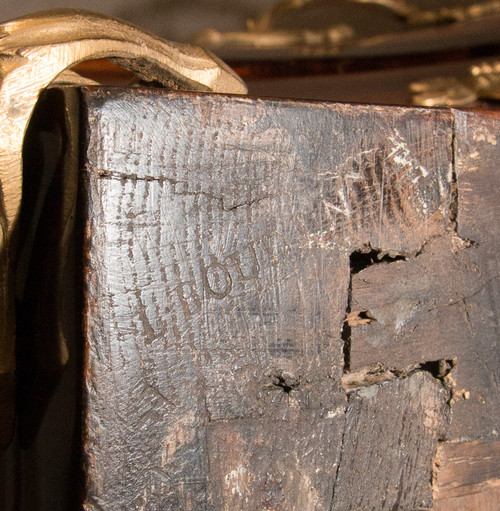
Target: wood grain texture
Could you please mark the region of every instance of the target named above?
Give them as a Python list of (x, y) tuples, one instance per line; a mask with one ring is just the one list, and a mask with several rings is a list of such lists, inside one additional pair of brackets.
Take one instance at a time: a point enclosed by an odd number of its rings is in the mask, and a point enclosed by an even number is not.
[(341, 462), (334, 492), (332, 511), (377, 509), (381, 511), (388, 510), (406, 510), (427, 509), (432, 507), (432, 491), (431, 484), (432, 462), (436, 451), (438, 440), (443, 439), (447, 431), (449, 416), (449, 407), (447, 403), (447, 393), (441, 384), (426, 372), (417, 372), (408, 378), (362, 388), (351, 395), (346, 415), (346, 424)]
[[(474, 433), (463, 434), (462, 438), (474, 440), (483, 437), (497, 438), (500, 430), (500, 351), (499, 343), (500, 307), (500, 226), (498, 220), (500, 213), (499, 191), (500, 187), (500, 174), (498, 164), (500, 157), (500, 115), (496, 112), (483, 112), (479, 116), (467, 111), (456, 113), (456, 158), (458, 191), (457, 232), (462, 239), (469, 240), (472, 246), (469, 252), (471, 270), (485, 283), (476, 293), (466, 300), (471, 329), (469, 358), (466, 363), (476, 375), (479, 389), (471, 389), (470, 407), (464, 402), (457, 403), (456, 414), (463, 407), (465, 428)], [(481, 430), (479, 421), (484, 421), (485, 427)]]
[[(88, 485), (86, 510), (173, 509), (245, 510), (332, 509), (335, 483), (343, 459), (343, 438), (350, 420), (362, 427), (374, 403), (362, 399), (350, 413), (342, 381), (344, 366), (343, 326), (349, 299), (351, 252), (375, 248), (397, 254), (415, 255), (425, 243), (449, 229), (453, 186), (451, 114), (443, 111), (270, 101), (183, 93), (90, 89), (83, 92), (88, 129), (85, 155), (87, 210), (86, 326), (88, 347), (86, 456)], [(436, 438), (440, 437), (447, 410), (445, 405), (436, 412), (442, 418), (430, 424), (429, 439), (415, 445), (414, 458), (422, 468), (402, 477), (397, 489), (412, 502), (429, 502), (428, 478)], [(396, 416), (423, 412), (407, 396), (406, 382), (393, 383)], [(400, 427), (389, 424), (387, 433), (396, 449), (401, 448)]]
[(384, 367), (400, 370), (413, 365), (442, 359), (455, 360), (456, 367), (453, 373), (456, 395), (450, 439), (457, 440), (497, 437), (500, 423), (500, 408), (499, 393), (500, 363), (498, 341), (499, 290), (498, 286), (500, 237), (498, 224), (500, 175), (496, 166), (500, 153), (496, 141), (500, 133), (500, 118), (492, 114), (455, 111), (454, 148), (457, 185), (453, 221), (446, 233), (429, 241), (416, 256), (386, 264), (372, 265), (353, 276), (351, 310), (370, 318), (366, 322), (352, 327), (350, 359), (352, 371), (382, 363)]
[(434, 482), (434, 510), (439, 511), (455, 511), (470, 510), (495, 511), (500, 501), (500, 442), (496, 440), (483, 440), (471, 442), (444, 443), (439, 446), (436, 458), (436, 478)]

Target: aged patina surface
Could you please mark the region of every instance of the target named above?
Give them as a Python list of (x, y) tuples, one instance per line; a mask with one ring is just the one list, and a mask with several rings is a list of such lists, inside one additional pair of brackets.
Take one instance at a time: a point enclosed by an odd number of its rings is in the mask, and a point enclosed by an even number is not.
[[(84, 196), (87, 202), (87, 399), (87, 509), (155, 508), (170, 509), (424, 509), (432, 507), (434, 459), (438, 442), (482, 439), (497, 450), (498, 396), (493, 390), (498, 377), (496, 337), (498, 286), (494, 214), (498, 118), (493, 114), (464, 113), (456, 111), (281, 101), (154, 91), (90, 89), (83, 92), (87, 133)], [(490, 482), (498, 478), (497, 462), (480, 459)], [(478, 495), (492, 504), (493, 495), (485, 483)], [(478, 125), (476, 136), (466, 135), (465, 126)], [(482, 193), (482, 178), (491, 184)]]
[(246, 88), (242, 81), (222, 62), (205, 50), (196, 46), (167, 42), (132, 25), (110, 17), (79, 10), (61, 9), (26, 16), (0, 25), (0, 124), (2, 128), (0, 139), (0, 397), (0, 448), (7, 444), (12, 434), (14, 399), (15, 344), (14, 305), (15, 278), (13, 273), (16, 245), (15, 241), (22, 191), (22, 150), (25, 133), (40, 92), (70, 67), (85, 60), (104, 58), (113, 58), (123, 66), (134, 71), (142, 79), (156, 82), (170, 88), (233, 93), (246, 93)]

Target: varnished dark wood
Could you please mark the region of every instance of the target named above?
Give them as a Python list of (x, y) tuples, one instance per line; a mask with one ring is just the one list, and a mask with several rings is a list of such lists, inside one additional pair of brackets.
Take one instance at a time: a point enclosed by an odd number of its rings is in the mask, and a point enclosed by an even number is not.
[[(85, 326), (84, 418), (85, 510), (362, 510), (464, 509), (494, 511), (499, 485), (496, 457), (498, 430), (498, 227), (498, 117), (492, 112), (437, 110), (267, 100), (147, 90), (94, 88), (81, 91), (80, 139), (82, 184), (77, 215), (87, 227), (82, 235), (77, 220), (75, 236), (84, 238)], [(57, 238), (67, 247), (75, 195), (74, 181), (68, 175), (53, 182), (37, 233), (36, 254), (27, 275), (25, 345), (46, 370), (65, 362), (56, 331), (79, 287), (58, 285), (64, 258)], [(12, 509), (30, 509), (31, 502), (51, 507), (37, 470), (40, 445), (53, 457), (48, 431), (56, 427), (45, 419), (35, 444), (18, 459), (35, 461), (18, 481), (20, 498)], [(61, 120), (66, 153), (74, 163), (76, 103), (64, 96), (71, 115)], [(19, 441), (36, 425), (37, 408), (26, 398)], [(53, 221), (59, 208), (70, 222)], [(67, 317), (68, 332), (77, 321)], [(59, 411), (70, 421), (70, 408)], [(71, 343), (69, 363), (76, 362)]]
[[(453, 232), (456, 206), (453, 159), (453, 114), (448, 111), (257, 100), (245, 98), (146, 91), (91, 89), (83, 92), (87, 133), (85, 162), (87, 207), (86, 320), (88, 349), (86, 454), (88, 486), (86, 509), (242, 509), (358, 509), (381, 498), (383, 492), (400, 492), (386, 501), (388, 510), (431, 505), (429, 481), (437, 440), (445, 438), (450, 395), (440, 378), (423, 366), (402, 379), (345, 392), (342, 383), (353, 362), (349, 353), (352, 343), (343, 320), (354, 310), (350, 299), (352, 254), (374, 251), (385, 258), (415, 258), (426, 245)], [(363, 497), (350, 471), (377, 478), (371, 465), (388, 444), (401, 462), (380, 479), (379, 490)], [(368, 448), (357, 458), (350, 439), (356, 430), (361, 431), (359, 449)], [(385, 435), (381, 438), (369, 429), (373, 413)], [(415, 443), (407, 444), (405, 435), (415, 435)], [(416, 470), (407, 470), (406, 453)]]

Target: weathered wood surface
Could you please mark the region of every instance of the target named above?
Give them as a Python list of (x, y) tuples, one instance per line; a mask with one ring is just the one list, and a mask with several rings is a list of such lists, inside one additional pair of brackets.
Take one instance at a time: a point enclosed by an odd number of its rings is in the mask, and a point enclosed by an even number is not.
[[(371, 271), (391, 270), (377, 304), (391, 288), (396, 309), (411, 310), (403, 279), (395, 278), (402, 267), (424, 299), (438, 290), (434, 308), (450, 296), (458, 301), (482, 288), (484, 282), (460, 259), (473, 246), (457, 234), (456, 151), (453, 111), (273, 101), (182, 93), (91, 89), (83, 92), (87, 133), (84, 195), (87, 201), (86, 322), (88, 361), (85, 377), (87, 400), (85, 449), (87, 464), (86, 509), (334, 510), (430, 508), (430, 475), (437, 441), (446, 439), (451, 380), (471, 363), (467, 355), (494, 343), (494, 337), (471, 349), (470, 338), (458, 331), (448, 347), (440, 342), (449, 307), (434, 316), (425, 313), (415, 327), (423, 329), (400, 350), (373, 337), (379, 345), (361, 352), (360, 332), (376, 324), (374, 307), (358, 308), (362, 276)], [(480, 427), (465, 411), (452, 418), (452, 435), (493, 435), (494, 414)], [(480, 371), (472, 384), (486, 390), (485, 378), (497, 378), (498, 367), (491, 366), (488, 375)], [(431, 265), (451, 255), (453, 263), (440, 266), (430, 278), (424, 275)], [(368, 496), (361, 479), (373, 480), (380, 478)], [(455, 281), (454, 267), (470, 280), (464, 284)], [(421, 394), (415, 399), (416, 381), (421, 383)], [(377, 257), (390, 264), (372, 264)]]
[[(341, 462), (335, 486), (332, 509), (345, 510), (353, 509), (400, 510), (428, 509), (432, 507), (432, 489), (431, 485), (432, 465), (438, 442), (446, 436), (450, 411), (447, 401), (447, 393), (442, 384), (427, 372), (418, 372), (406, 378), (368, 386), (354, 392), (350, 398), (347, 410)], [(401, 481), (413, 482), (408, 484)]]
[(399, 370), (431, 360), (457, 359), (453, 377), (457, 393), (450, 438), (455, 440), (497, 437), (500, 420), (499, 374), (500, 356), (498, 341), (500, 290), (497, 282), (500, 271), (500, 203), (499, 199), (500, 179), (497, 163), (500, 159), (500, 145), (496, 142), (500, 134), (500, 117), (496, 114), (456, 111), (454, 149), (457, 180), (455, 221), (452, 229), (444, 235), (430, 240), (417, 256), (387, 264), (372, 265), (353, 276), (351, 310), (369, 317), (365, 323), (354, 325), (351, 331), (351, 370), (358, 370), (365, 366), (382, 364), (386, 367)]
[(434, 511), (459, 511), (470, 510), (493, 511), (497, 510), (500, 500), (500, 442), (496, 440), (483, 440), (479, 441), (454, 443), (443, 443), (439, 445), (436, 457), (436, 475), (434, 483)]

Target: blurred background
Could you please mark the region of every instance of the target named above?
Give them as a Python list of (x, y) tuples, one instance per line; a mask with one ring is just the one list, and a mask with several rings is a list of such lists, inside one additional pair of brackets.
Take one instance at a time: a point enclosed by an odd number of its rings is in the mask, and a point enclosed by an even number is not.
[(187, 40), (200, 30), (208, 28), (215, 28), (219, 30), (237, 30), (244, 29), (246, 18), (255, 16), (275, 3), (273, 0), (169, 0), (109, 0), (105, 2), (98, 0), (88, 0), (84, 2), (77, 0), (67, 0), (63, 2), (55, 0), (21, 0), (17, 1), (3, 0), (0, 14), (3, 21), (39, 10), (58, 8), (82, 8), (116, 16), (134, 23), (168, 39), (179, 41)]
[[(246, 81), (250, 95), (319, 100), (403, 105), (454, 106), (498, 108), (500, 97), (500, 0), (252, 0), (86, 0), (66, 0), (63, 5), (58, 0), (0, 0), (0, 22), (37, 11), (58, 8), (83, 8), (122, 18), (172, 41), (193, 42), (206, 46), (230, 64)], [(67, 367), (49, 382), (46, 377), (30, 386), (37, 390), (18, 406), (18, 432), (14, 442), (4, 454), (0, 453), (0, 511), (48, 511), (73, 509), (79, 472), (80, 425), (78, 419), (78, 374), (82, 347), (75, 331)], [(131, 76), (104, 61), (79, 68), (80, 73), (111, 84), (126, 85)], [(51, 166), (50, 154), (44, 154), (34, 134), (27, 152), (32, 158), (34, 175), (38, 175), (40, 164)], [(47, 128), (47, 120), (54, 116), (52, 105), (41, 101), (37, 118), (43, 120), (45, 129), (37, 132), (54, 135), (54, 130)]]
[[(281, 2), (274, 0), (108, 0), (104, 2), (97, 0), (88, 0), (84, 3), (78, 0), (67, 0), (63, 2), (55, 0), (1, 0), (0, 17), (4, 21), (39, 10), (59, 8), (82, 8), (100, 12), (125, 19), (166, 38), (178, 41), (187, 41), (197, 33), (205, 29), (215, 29), (221, 31), (241, 31), (246, 29), (246, 20), (254, 18)], [(320, 23), (334, 24), (338, 22), (357, 22), (362, 30), (369, 31), (386, 28), (391, 24), (388, 17), (369, 17), (374, 5), (413, 5), (426, 10), (435, 10), (441, 8), (454, 8), (463, 6), (492, 3), (483, 1), (465, 0), (437, 0), (380, 1), (374, 0), (370, 9), (369, 2), (357, 2), (345, 0), (333, 0), (320, 2), (314, 2), (317, 13), (316, 26)], [(313, 22), (314, 14), (305, 15), (302, 11), (300, 18), (302, 24)], [(284, 25), (288, 20), (288, 26), (295, 26), (293, 16), (283, 20)], [(289, 2), (298, 6), (309, 2)], [(385, 22), (386, 27), (379, 26)]]
[[(79, 0), (67, 0), (63, 6), (93, 10), (121, 18), (173, 41), (194, 42), (210, 49), (233, 67), (246, 80), (251, 95), (368, 103), (464, 106), (481, 104), (482, 98), (498, 101), (500, 69), (496, 69), (500, 53), (500, 0), (252, 0), (107, 0), (87, 0), (84, 5)], [(2, 0), (0, 18), (6, 20), (35, 11), (62, 7), (56, 0)], [(486, 62), (486, 67), (477, 68), (481, 83), (471, 78), (472, 66), (481, 66)]]

